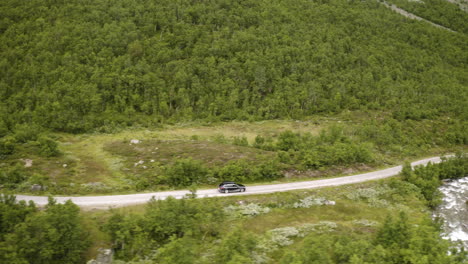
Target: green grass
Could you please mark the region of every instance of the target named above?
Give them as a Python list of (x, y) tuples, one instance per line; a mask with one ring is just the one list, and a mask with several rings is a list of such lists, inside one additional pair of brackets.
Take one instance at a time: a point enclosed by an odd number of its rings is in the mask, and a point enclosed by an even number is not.
[[(246, 217), (227, 220), (220, 233), (227, 232), (238, 225), (246, 232), (252, 233), (259, 237), (263, 236), (270, 230), (282, 227), (298, 227), (305, 224), (315, 224), (321, 221), (330, 221), (335, 223), (339, 226), (333, 233), (334, 235), (345, 236), (351, 232), (361, 237), (371, 237), (378, 227), (388, 215), (397, 215), (402, 209), (408, 214), (411, 222), (415, 224), (430, 216), (424, 202), (418, 195), (411, 193), (401, 193), (398, 188), (390, 187), (392, 181), (400, 181), (396, 179), (387, 179), (383, 180), (344, 186), (332, 187), (320, 189), (285, 192), (261, 195), (237, 196), (209, 198), (202, 199), (213, 199), (220, 203), (221, 208), (230, 205), (236, 205), (241, 201), (245, 204), (256, 203), (273, 209), (268, 213), (252, 217)], [(103, 225), (111, 214), (109, 210), (82, 211), (83, 216), (87, 219), (87, 224), (90, 228), (90, 235), (93, 240), (93, 247), (88, 253), (89, 258), (94, 257), (97, 248), (101, 245), (110, 245), (109, 237), (98, 227)], [(378, 194), (376, 198), (383, 199), (388, 202), (388, 206), (374, 207), (371, 202), (364, 200), (356, 201), (347, 197), (360, 189), (370, 189), (387, 188), (388, 192)], [(323, 197), (329, 200), (336, 201), (336, 205), (330, 205), (314, 206), (310, 208), (288, 208), (284, 205), (295, 203), (308, 196)], [(127, 207), (111, 209), (124, 215), (141, 214), (145, 213), (145, 204)], [(376, 222), (376, 226), (362, 226), (353, 221), (363, 219)], [(287, 247), (300, 247), (303, 238), (297, 237), (294, 244)], [(287, 248), (281, 248), (277, 251), (272, 253), (271, 257), (280, 256), (282, 251)], [(217, 243), (208, 239), (203, 243)], [(206, 244), (204, 248), (210, 248)]]
[[(385, 118), (385, 113), (373, 114), (358, 112), (345, 112), (339, 116), (329, 117), (313, 117), (306, 121), (277, 120), (254, 122), (242, 122), (238, 121), (219, 123), (183, 123), (150, 129), (138, 128), (130, 128), (111, 134), (103, 134), (97, 133), (76, 135), (68, 134), (57, 134), (51, 135), (60, 143), (59, 147), (62, 154), (58, 157), (46, 158), (37, 155), (34, 146), (26, 144), (18, 145), (16, 153), (0, 163), (0, 168), (8, 168), (16, 164), (25, 164), (19, 159), (33, 159), (33, 167), (23, 169), (27, 175), (39, 174), (48, 179), (46, 185), (54, 187), (49, 189), (50, 193), (70, 195), (133, 193), (138, 190), (130, 182), (137, 177), (147, 177), (144, 175), (160, 175), (161, 166), (167, 165), (183, 158), (192, 158), (200, 161), (207, 167), (220, 166), (232, 160), (243, 159), (253, 162), (275, 157), (276, 153), (245, 146), (232, 145), (234, 137), (245, 137), (251, 146), (257, 135), (268, 136), (275, 140), (280, 133), (287, 130), (315, 135), (331, 126), (338, 125), (348, 129), (348, 137), (352, 138), (360, 124), (371, 117), (378, 119)], [(453, 152), (458, 149), (466, 152), (466, 147), (461, 146), (450, 148), (429, 145), (417, 150), (407, 146), (397, 150), (375, 148), (374, 153), (374, 162), (366, 164), (353, 164), (349, 166), (332, 166), (315, 170), (299, 170), (291, 166), (283, 170), (285, 177), (274, 181), (278, 183), (325, 178), (362, 173), (401, 164), (406, 160), (415, 160), (425, 157), (439, 155), (449, 151)], [(27, 182), (16, 191), (27, 193), (33, 182)], [(431, 130), (431, 122), (421, 121), (418, 127)], [(81, 185), (102, 183), (106, 188), (88, 188)], [(147, 191), (169, 188), (165, 186), (154, 186), (154, 188), (142, 190)], [(140, 144), (129, 144), (132, 139), (142, 140)], [(203, 185), (198, 188), (214, 188), (209, 185)], [(251, 184), (266, 184), (263, 182), (252, 182)], [(145, 162), (135, 166), (140, 161)]]
[(105, 145), (104, 149), (110, 153), (119, 155), (124, 157), (131, 162), (125, 165), (133, 165), (140, 160), (144, 160), (146, 164), (152, 161), (165, 165), (173, 163), (176, 159), (190, 158), (202, 161), (208, 166), (217, 165), (222, 165), (232, 160), (245, 159), (252, 161), (256, 161), (259, 157), (266, 158), (271, 158), (276, 155), (274, 153), (248, 147), (237, 146), (206, 141), (174, 140), (152, 140), (146, 141), (139, 144), (128, 144), (128, 142), (111, 142)]

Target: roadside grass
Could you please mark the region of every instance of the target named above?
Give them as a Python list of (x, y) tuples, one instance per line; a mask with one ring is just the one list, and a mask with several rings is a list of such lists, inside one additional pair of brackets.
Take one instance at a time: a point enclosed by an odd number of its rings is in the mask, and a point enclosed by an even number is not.
[[(308, 190), (302, 190), (259, 195), (218, 197), (202, 199), (213, 199), (221, 205), (220, 210), (230, 205), (249, 204), (253, 203), (271, 208), (270, 212), (254, 216), (248, 216), (227, 220), (226, 224), (221, 226), (220, 234), (226, 233), (236, 227), (240, 227), (245, 233), (252, 233), (259, 237), (265, 236), (269, 230), (285, 227), (298, 227), (308, 224), (317, 224), (323, 221), (336, 223), (337, 227), (331, 234), (335, 236), (345, 236), (352, 233), (360, 237), (371, 237), (376, 230), (384, 221), (388, 215), (396, 216), (402, 209), (408, 214), (411, 224), (420, 223), (422, 219), (429, 217), (429, 212), (422, 199), (413, 193), (407, 192), (402, 192), (398, 184), (393, 186), (391, 182), (402, 181), (396, 178), (350, 185)], [(82, 210), (82, 214), (90, 228), (90, 236), (93, 240), (93, 248), (87, 254), (88, 259), (95, 257), (98, 248), (111, 245), (109, 237), (100, 229), (114, 211), (128, 216), (144, 213), (146, 205), (138, 205), (105, 210), (96, 210), (86, 211)], [(306, 208), (293, 208), (289, 205), (311, 196), (316, 197), (322, 197), (328, 200), (335, 201), (336, 205), (317, 205)], [(285, 247), (281, 247), (277, 250), (269, 253), (269, 257), (276, 259), (288, 248), (301, 247), (304, 237), (293, 237), (294, 244)], [(357, 200), (350, 198), (352, 194), (365, 190), (375, 190), (375, 195), (366, 200)], [(388, 201), (388, 206), (376, 206), (371, 202), (374, 198)], [(360, 224), (360, 221), (373, 223), (373, 225)], [(216, 241), (208, 239), (204, 243), (216, 243)], [(203, 245), (204, 248), (209, 249), (210, 245)], [(387, 191), (378, 193), (383, 189)]]
[(271, 213), (262, 215), (246, 220), (244, 224), (245, 228), (256, 233), (262, 233), (266, 229), (271, 229), (281, 227), (285, 223), (289, 226), (296, 226), (305, 223), (323, 221), (333, 221), (344, 226), (349, 226), (351, 221), (358, 219), (366, 219), (381, 222), (389, 214), (397, 213), (402, 210), (409, 210), (418, 219), (426, 213), (424, 211), (410, 209), (413, 208), (425, 208), (424, 202), (417, 195), (411, 194), (398, 194), (399, 190), (395, 188), (389, 187), (389, 193), (377, 194), (378, 198), (389, 202), (388, 206), (374, 206), (371, 201), (366, 199), (355, 201), (348, 198), (347, 195), (354, 193), (358, 190), (377, 189), (375, 188), (384, 185), (384, 186), (393, 181), (401, 181), (397, 178), (342, 186), (308, 190), (300, 190), (289, 192), (282, 192), (258, 196), (249, 196), (245, 200), (243, 195), (240, 199), (247, 203), (273, 204), (292, 203), (309, 196), (320, 197), (335, 201), (337, 205), (313, 206), (310, 208), (275, 208)]
[[(168, 125), (152, 129), (142, 128), (131, 128), (110, 134), (97, 133), (77, 135), (59, 133), (52, 135), (60, 143), (59, 148), (62, 154), (57, 157), (45, 158), (35, 154), (35, 150), (23, 145), (18, 145), (18, 152), (0, 163), (0, 168), (7, 168), (17, 164), (25, 164), (19, 159), (33, 159), (33, 167), (23, 169), (29, 175), (38, 174), (48, 179), (48, 186), (56, 184), (58, 188), (50, 188), (49, 193), (71, 195), (133, 193), (140, 190), (132, 182), (132, 178), (151, 177), (158, 177), (162, 165), (170, 164), (181, 158), (191, 158), (202, 161), (207, 166), (220, 165), (232, 160), (245, 159), (252, 161), (268, 159), (276, 156), (276, 153), (247, 146), (234, 145), (234, 139), (245, 137), (251, 146), (257, 135), (270, 136), (274, 139), (283, 131), (288, 130), (303, 133), (307, 132), (317, 136), (324, 129), (336, 125), (349, 128), (350, 138), (356, 131), (356, 125), (369, 118), (369, 114), (362, 113), (344, 113), (335, 117), (313, 117), (305, 121), (283, 120), (275, 120), (255, 122), (236, 121), (219, 123), (203, 123), (197, 122)], [(388, 150), (374, 149), (374, 162), (367, 164), (355, 164), (348, 166), (338, 166), (302, 171), (291, 168), (284, 171), (285, 177), (268, 183), (260, 182), (252, 182), (248, 184), (261, 184), (282, 183), (327, 178), (368, 172), (401, 164), (407, 160), (415, 160), (424, 153), (424, 157), (441, 154), (458, 149), (466, 152), (467, 148), (463, 146), (448, 148), (427, 145), (417, 151), (410, 148), (393, 150), (390, 145)], [(27, 194), (33, 182), (28, 182), (17, 190)], [(167, 190), (168, 186), (156, 186), (143, 191)], [(431, 122), (421, 122), (420, 127), (426, 130), (431, 129)], [(132, 139), (140, 140), (140, 144), (129, 144)], [(212, 186), (204, 184), (197, 188), (214, 188)], [(102, 184), (104, 188), (94, 188), (94, 184)], [(382, 114), (375, 117), (382, 119), (386, 116)], [(136, 165), (141, 160), (144, 164)]]
[[(246, 136), (252, 143), (257, 134), (270, 134), (274, 136), (284, 130), (294, 130), (318, 133), (322, 127), (305, 121), (298, 122), (290, 121), (275, 120), (251, 123), (247, 122), (232, 122), (211, 124), (189, 123), (166, 126), (152, 130), (139, 128), (132, 128), (111, 134), (102, 134), (98, 133), (77, 135), (58, 133), (53, 135), (60, 143), (59, 148), (62, 154), (58, 157), (46, 158), (31, 154), (35, 152), (24, 148), (20, 149), (19, 154), (14, 155), (4, 162), (5, 168), (15, 163), (20, 163), (19, 159), (33, 159), (33, 166), (26, 169), (31, 173), (38, 173), (47, 177), (50, 183), (61, 185), (59, 193), (64, 194), (102, 194), (136, 192), (128, 189), (128, 174), (140, 173), (142, 167), (134, 168), (134, 163), (146, 157), (162, 163), (171, 163), (180, 158), (189, 157), (205, 161), (208, 165), (223, 163), (233, 159), (245, 158), (252, 160), (263, 157), (270, 157), (274, 154), (253, 148), (232, 145), (228, 144), (235, 137)], [(109, 187), (105, 190), (80, 190), (79, 184), (102, 183)], [(159, 150), (158, 155), (152, 156), (153, 153), (138, 152), (138, 148), (152, 142)], [(142, 140), (142, 144), (132, 146), (128, 145), (132, 139)], [(22, 192), (28, 193), (28, 189), (23, 188)], [(118, 154), (113, 152), (118, 149)]]

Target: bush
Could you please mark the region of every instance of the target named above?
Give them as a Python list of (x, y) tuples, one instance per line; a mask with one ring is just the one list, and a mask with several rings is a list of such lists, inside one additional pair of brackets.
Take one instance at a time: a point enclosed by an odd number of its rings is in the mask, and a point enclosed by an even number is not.
[(36, 141), (38, 138), (38, 136), (42, 130), (43, 129), (36, 125), (21, 124), (23, 125), (18, 125), (15, 129), (15, 134), (14, 136), (19, 143), (25, 143), (29, 141)]
[(4, 137), (5, 136), (9, 133), (9, 131), (7, 127), (7, 126), (3, 120), (0, 120), (0, 138)]
[(262, 162), (257, 162), (257, 164), (250, 163), (245, 160), (237, 160), (228, 162), (225, 166), (219, 168), (215, 168), (213, 173), (219, 180), (228, 181), (226, 180), (243, 182), (262, 180), (273, 180), (282, 177), (282, 173), (280, 171), (280, 166), (276, 158), (271, 160)]
[(14, 153), (16, 140), (15, 139), (15, 138), (9, 136), (0, 139), (0, 156), (3, 155), (9, 155)]
[(281, 172), (281, 167), (277, 159), (271, 159), (271, 160), (264, 162), (259, 163), (256, 167), (253, 168), (254, 173), (252, 174), (256, 176), (253, 180), (274, 180), (283, 177), (283, 175)]
[(13, 188), (27, 179), (27, 177), (25, 174), (23, 166), (19, 164), (17, 164), (9, 169), (1, 171), (0, 174), (0, 185), (3, 185), (8, 188)]
[(228, 162), (225, 166), (224, 166), (214, 170), (217, 178), (224, 181), (224, 180), (244, 182), (247, 181), (252, 178), (251, 175), (251, 170), (250, 172), (251, 165), (249, 164), (244, 160), (236, 160)]
[(234, 205), (230, 205), (224, 208), (224, 212), (229, 216), (234, 217), (240, 217), (247, 216), (247, 217), (260, 215), (261, 214), (269, 213), (272, 210), (268, 207), (262, 207), (261, 205), (254, 203), (250, 203), (248, 204), (236, 206)]
[(185, 187), (202, 182), (207, 177), (208, 173), (208, 169), (203, 166), (201, 162), (190, 158), (176, 161), (172, 166), (166, 167), (165, 172), (165, 179), (166, 183), (172, 186), (177, 187)]
[(39, 151), (42, 156), (47, 157), (57, 156), (61, 153), (60, 152), (58, 148), (58, 143), (54, 140), (50, 138), (43, 136), (41, 136), (38, 140), (40, 150)]
[(247, 138), (244, 136), (240, 137), (234, 137), (233, 140), (233, 144), (239, 146), (249, 146), (249, 144)]
[(281, 133), (279, 136), (277, 143), (276, 142), (277, 149), (285, 151), (291, 150), (289, 149), (297, 150), (300, 148), (301, 138), (302, 137), (298, 134), (294, 133), (291, 131), (287, 130), (287, 131)]

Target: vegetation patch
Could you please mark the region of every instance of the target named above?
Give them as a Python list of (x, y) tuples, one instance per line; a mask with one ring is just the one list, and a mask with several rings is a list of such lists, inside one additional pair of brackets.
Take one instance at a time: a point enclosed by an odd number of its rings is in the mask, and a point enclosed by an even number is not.
[[(104, 150), (114, 154), (120, 155), (127, 158), (131, 167), (140, 168), (147, 164), (156, 162), (162, 165), (172, 164), (179, 159), (185, 159), (189, 158), (202, 161), (207, 167), (223, 165), (228, 162), (238, 160), (255, 161), (259, 159), (263, 159), (274, 158), (275, 154), (271, 152), (245, 147), (227, 144), (205, 141), (175, 140), (144, 140), (138, 144), (128, 144), (131, 142), (114, 142), (108, 143), (104, 146)], [(138, 164), (141, 159), (145, 163)]]

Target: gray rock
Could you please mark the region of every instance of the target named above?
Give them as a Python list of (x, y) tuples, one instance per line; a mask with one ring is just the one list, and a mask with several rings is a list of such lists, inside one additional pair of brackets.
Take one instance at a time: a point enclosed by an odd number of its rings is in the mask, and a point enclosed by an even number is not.
[(113, 255), (113, 251), (110, 249), (102, 249), (102, 248), (97, 251), (99, 252), (97, 258), (96, 257), (97, 264), (111, 264), (112, 262)]
[(109, 264), (113, 263), (112, 258), (113, 260), (113, 251), (110, 249), (105, 249), (101, 248), (99, 249), (98, 250), (98, 254), (96, 258), (88, 261), (87, 264)]
[(29, 159), (21, 159), (25, 164), (24, 163), (24, 167), (32, 167), (33, 163), (33, 160)]
[(38, 184), (33, 184), (31, 187), (31, 191), (41, 191), (43, 190), (43, 186)]

